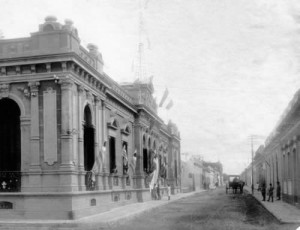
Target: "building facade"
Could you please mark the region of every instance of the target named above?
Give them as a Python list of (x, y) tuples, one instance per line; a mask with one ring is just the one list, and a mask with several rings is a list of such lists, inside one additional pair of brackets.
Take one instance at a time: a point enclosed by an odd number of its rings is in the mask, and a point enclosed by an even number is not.
[(203, 171), (203, 160), (198, 156), (192, 156), (190, 157), (184, 161), (182, 159), (181, 172), (181, 186), (182, 192), (185, 192), (198, 191), (203, 189), (203, 176), (204, 178)]
[(219, 162), (211, 162), (203, 161), (203, 180), (204, 189), (209, 189), (214, 188), (218, 186), (222, 186), (224, 184), (223, 179), (223, 167), (221, 163)]
[(281, 117), (277, 125), (267, 139), (264, 146), (261, 146), (256, 153), (253, 161), (254, 175), (254, 184), (259, 183), (261, 186), (264, 182), (268, 188), (270, 182), (274, 186), (276, 192), (277, 182), (280, 183), (282, 198), (284, 201), (299, 207), (300, 193), (300, 119), (299, 115), (300, 109), (300, 91), (298, 91)]
[(122, 84), (118, 84), (103, 71), (103, 58), (95, 45), (89, 45), (87, 50), (81, 46), (77, 30), (69, 19), (64, 24), (58, 23), (55, 17), (47, 17), (39, 27), (38, 32), (32, 33), (30, 37), (24, 38), (0, 40), (0, 173), (0, 218), (68, 219), (75, 219), (105, 211), (117, 206), (151, 199), (149, 189), (154, 156), (158, 156), (159, 182), (163, 188), (167, 183), (171, 185), (173, 194), (179, 192), (181, 184), (180, 175), (180, 134), (175, 124), (170, 121), (167, 125), (157, 116), (157, 106), (153, 96), (154, 87), (151, 80)]

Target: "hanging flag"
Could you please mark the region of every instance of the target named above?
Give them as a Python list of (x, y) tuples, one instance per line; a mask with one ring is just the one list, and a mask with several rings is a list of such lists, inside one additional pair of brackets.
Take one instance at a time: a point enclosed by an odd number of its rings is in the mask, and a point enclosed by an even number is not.
[(162, 107), (163, 105), (163, 104), (167, 98), (169, 93), (167, 88), (166, 88), (163, 95), (161, 100), (159, 104), (159, 107)]
[(100, 171), (101, 164), (101, 160), (100, 157), (101, 153), (99, 150), (99, 154), (96, 155), (96, 157), (93, 167), (90, 172), (92, 173), (91, 179), (93, 182), (94, 184), (96, 181), (96, 173), (97, 175)]
[(157, 185), (158, 176), (159, 174), (158, 159), (157, 155), (155, 153), (153, 161), (153, 167), (152, 178), (149, 186), (150, 190), (150, 191), (155, 188), (155, 185)]
[(168, 110), (173, 106), (173, 101), (171, 100), (170, 100), (166, 107), (167, 111)]

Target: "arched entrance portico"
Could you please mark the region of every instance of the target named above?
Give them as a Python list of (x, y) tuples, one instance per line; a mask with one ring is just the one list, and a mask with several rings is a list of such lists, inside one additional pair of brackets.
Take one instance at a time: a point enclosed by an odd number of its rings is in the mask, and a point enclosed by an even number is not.
[(11, 191), (19, 191), (20, 187), (21, 165), (21, 140), (20, 117), (20, 108), (16, 102), (8, 98), (4, 98), (0, 100), (0, 157), (0, 191), (8, 192)]

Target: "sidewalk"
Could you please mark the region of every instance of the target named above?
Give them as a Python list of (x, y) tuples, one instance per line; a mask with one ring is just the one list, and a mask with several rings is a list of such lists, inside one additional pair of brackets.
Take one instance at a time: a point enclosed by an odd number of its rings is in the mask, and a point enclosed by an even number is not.
[(93, 229), (93, 227), (97, 226), (97, 229), (107, 229), (107, 227), (120, 223), (125, 220), (133, 219), (135, 217), (145, 212), (148, 212), (154, 209), (167, 204), (178, 200), (205, 191), (203, 190), (194, 192), (186, 193), (179, 193), (175, 195), (171, 195), (171, 200), (168, 200), (168, 196), (163, 196), (161, 200), (154, 200), (138, 203), (123, 206), (112, 209), (112, 210), (76, 220), (0, 220), (0, 230), (4, 229), (8, 230), (12, 229), (17, 230), (33, 230), (38, 229), (47, 230), (60, 229), (65, 230), (82, 229), (84, 226), (84, 229)]
[[(292, 205), (282, 201), (283, 200), (277, 201), (275, 197), (274, 202), (272, 202), (262, 201), (262, 196), (260, 192), (256, 190), (254, 190), (254, 194), (253, 195), (256, 200), (261, 203), (263, 207), (264, 207), (276, 218), (282, 223), (300, 223), (300, 209), (299, 209)], [(244, 190), (245, 190), (249, 192), (250, 195), (251, 193), (251, 188), (245, 185)]]

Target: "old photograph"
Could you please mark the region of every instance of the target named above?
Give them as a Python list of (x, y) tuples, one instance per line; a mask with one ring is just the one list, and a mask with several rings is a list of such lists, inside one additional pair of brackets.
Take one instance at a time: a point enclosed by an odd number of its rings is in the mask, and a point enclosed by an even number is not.
[(154, 230), (300, 230), (300, 1), (294, 0), (62, 0), (0, 0), (1, 11), (0, 16), (0, 230)]

